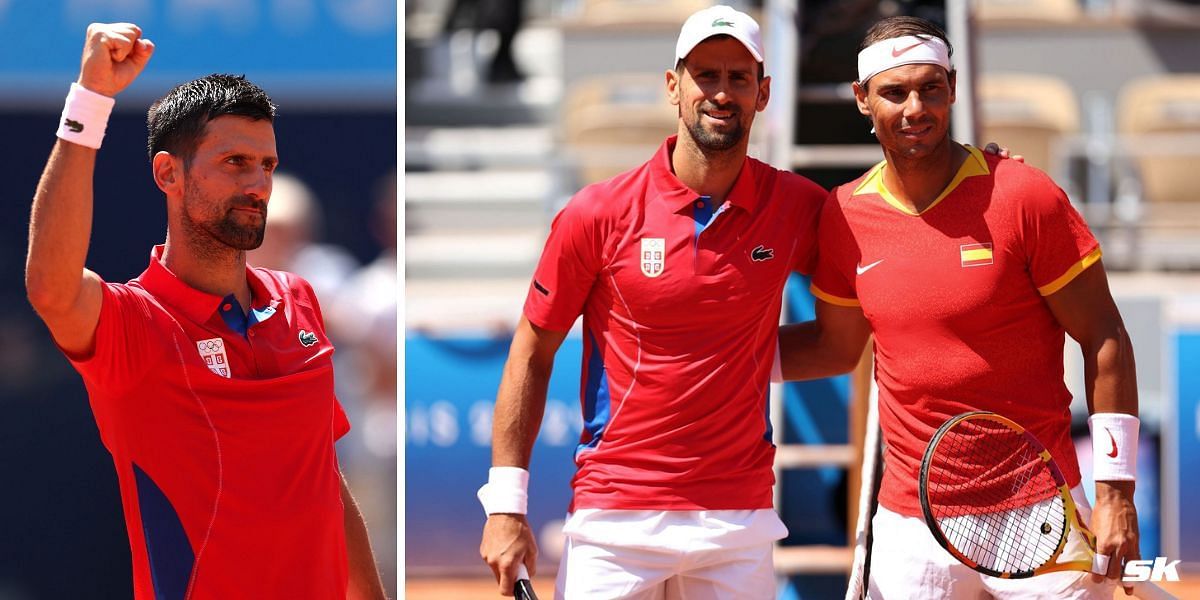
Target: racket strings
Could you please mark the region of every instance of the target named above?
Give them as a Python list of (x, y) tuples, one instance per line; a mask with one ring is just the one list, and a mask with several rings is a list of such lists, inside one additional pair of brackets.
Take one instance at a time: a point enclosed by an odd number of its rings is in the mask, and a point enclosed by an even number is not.
[(993, 420), (964, 420), (946, 432), (935, 449), (928, 479), (928, 499), (935, 521), (954, 550), (985, 568), (1002, 573), (1030, 572), (1051, 559), (1059, 548), (1065, 524), (1065, 508), (1052, 475), (1035, 448), (1030, 445), (1023, 434)]

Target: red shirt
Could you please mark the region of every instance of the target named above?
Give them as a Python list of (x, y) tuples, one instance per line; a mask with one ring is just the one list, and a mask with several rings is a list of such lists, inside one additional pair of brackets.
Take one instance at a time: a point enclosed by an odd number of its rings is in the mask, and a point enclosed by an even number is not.
[(347, 567), (339, 470), (333, 444), (350, 427), (333, 391), (332, 345), (324, 334), (322, 317), (310, 285), (295, 275), (248, 267), (253, 313), (245, 336), (232, 330), (220, 313), (240, 310), (221, 298), (188, 287), (160, 263), (161, 245), (153, 250), (148, 270), (127, 284), (105, 284), (93, 355), (69, 358), (83, 377), (102, 440), (114, 458), (133, 560), (134, 595), (136, 599), (345, 598)]
[[(917, 493), (918, 470), (925, 448), (935, 431), (948, 417), (972, 410), (990, 410), (1021, 423), (1047, 447), (1073, 487), (1079, 482), (1078, 463), (1069, 433), (1071, 396), (1063, 382), (1064, 332), (1043, 298), (1064, 286), (1101, 256), (1098, 244), (1064, 194), (1042, 171), (969, 148), (971, 154), (943, 195), (918, 216), (906, 210), (882, 184), (883, 162), (856, 181), (837, 188), (826, 203), (820, 221), (820, 258), (813, 282), (813, 293), (829, 303), (861, 307), (875, 335), (875, 375), (879, 390), (880, 423), (886, 444), (886, 465), (878, 501), (890, 510), (909, 516), (921, 516)], [(1012, 488), (1013, 482), (1005, 478), (994, 483)]]
[(581, 398), (585, 427), (576, 455), (573, 510), (584, 508), (680, 510), (771, 508), (773, 455), (767, 398), (784, 283), (792, 270), (809, 271), (814, 258), (816, 217), (826, 192), (808, 180), (747, 157), (726, 202), (716, 207), (682, 184), (672, 172), (670, 157), (676, 138), (670, 137), (651, 160), (640, 167), (580, 191), (556, 217), (524, 306), (525, 315), (535, 326), (565, 332), (582, 313), (584, 335)]

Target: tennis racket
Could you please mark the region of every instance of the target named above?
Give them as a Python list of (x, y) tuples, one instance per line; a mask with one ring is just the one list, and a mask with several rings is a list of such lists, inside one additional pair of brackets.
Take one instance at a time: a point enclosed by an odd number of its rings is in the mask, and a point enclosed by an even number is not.
[[(937, 542), (959, 561), (978, 572), (995, 577), (1016, 579), (1069, 570), (1091, 572), (1095, 548), (1095, 536), (1084, 523), (1061, 470), (1043, 444), (1016, 422), (991, 412), (979, 411), (953, 416), (936, 431), (925, 452), (919, 473), (919, 496), (926, 523)], [(1084, 551), (1061, 561), (1072, 528), (1087, 541)], [(1146, 599), (1173, 598), (1155, 585), (1138, 583), (1133, 586), (1138, 597)]]
[(877, 389), (872, 385), (868, 400), (868, 408), (863, 446), (863, 462), (861, 470), (855, 541), (852, 565), (845, 600), (865, 600), (869, 579), (871, 542), (872, 544), (871, 521), (875, 512), (882, 470), (880, 469), (881, 457)]
[(524, 564), (520, 563), (518, 566), (517, 580), (514, 586), (514, 594), (515, 600), (539, 600), (533, 589), (528, 571)]

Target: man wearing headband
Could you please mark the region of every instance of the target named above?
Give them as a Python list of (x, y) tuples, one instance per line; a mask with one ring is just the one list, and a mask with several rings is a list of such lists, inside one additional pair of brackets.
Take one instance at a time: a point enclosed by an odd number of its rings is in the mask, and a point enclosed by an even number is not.
[[(1131, 345), (1108, 287), (1098, 243), (1059, 187), (1039, 170), (958, 144), (949, 138), (950, 110), (955, 100), (955, 75), (945, 34), (931, 22), (911, 17), (893, 17), (879, 22), (868, 32), (859, 55), (859, 81), (853, 85), (860, 112), (868, 118), (886, 158), (854, 182), (836, 188), (824, 205), (819, 226), (820, 255), (811, 290), (818, 297), (815, 322), (781, 329), (782, 371), (787, 379), (820, 377), (849, 368), (858, 360), (869, 333), (875, 336), (874, 358), (886, 463), (874, 520), (869, 592), (871, 598), (1110, 598), (1124, 561), (1138, 558), (1138, 532), (1133, 497), (1138, 428), (1135, 372)], [(924, 524), (917, 491), (918, 469), (926, 446), (937, 427), (951, 416), (973, 410), (992, 410), (1025, 425), (1047, 447), (1063, 469), (1082, 512), (1088, 510), (1070, 431), (1070, 395), (1063, 380), (1064, 332), (1082, 346), (1090, 424), (1095, 434), (1096, 505), (1090, 521), (1101, 556), (1094, 568), (1108, 577), (1068, 571), (1019, 580), (992, 579), (961, 565), (935, 542)], [(1076, 532), (1067, 549), (1082, 543)]]
[(768, 105), (770, 78), (765, 76), (758, 24), (748, 15), (720, 5), (693, 14), (681, 28), (672, 69), (665, 71), (666, 96), (678, 109), (678, 129), (644, 165), (580, 191), (556, 217), (529, 289), (498, 392), (494, 416), (493, 467), (479, 496), (488, 515), (480, 553), (495, 573), (502, 594), (510, 595), (519, 562), (534, 570), (536, 545), (525, 516), (529, 458), (540, 423), (554, 354), (579, 315), (583, 315), (582, 408), (585, 428), (574, 458), (577, 465), (556, 598), (774, 598), (773, 543), (787, 532), (772, 506), (774, 448), (766, 403), (783, 288), (791, 271), (809, 272), (815, 261), (815, 222), (826, 193), (807, 179), (747, 157), (748, 138), (755, 114)]

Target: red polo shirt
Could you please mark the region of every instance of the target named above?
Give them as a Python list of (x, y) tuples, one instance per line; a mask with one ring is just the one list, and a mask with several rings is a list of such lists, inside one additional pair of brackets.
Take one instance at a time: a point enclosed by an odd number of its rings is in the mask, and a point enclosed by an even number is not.
[[(902, 515), (921, 517), (917, 480), (924, 450), (937, 428), (951, 416), (973, 410), (991, 410), (1019, 422), (1047, 447), (1072, 487), (1080, 481), (1079, 469), (1070, 431), (1070, 394), (1064, 382), (1063, 358), (1065, 334), (1045, 300), (1101, 258), (1099, 245), (1064, 193), (1042, 171), (969, 148), (970, 154), (951, 183), (925, 211), (915, 215), (883, 185), (883, 162), (855, 181), (837, 188), (825, 205), (820, 224), (821, 255), (813, 281), (813, 294), (834, 305), (860, 306), (874, 333), (875, 377), (879, 387), (880, 424), (887, 447), (879, 504)], [(1018, 470), (995, 469), (987, 478), (970, 471), (944, 474), (944, 478), (975, 476), (974, 485), (990, 485), (1014, 496), (1018, 502), (1033, 503), (1045, 498), (1029, 487), (1029, 473)]]
[(320, 310), (309, 283), (292, 274), (251, 267), (246, 272), (252, 293), (250, 320), (243, 336), (226, 321), (241, 312), (227, 300), (190, 288), (162, 265), (160, 245), (153, 250), (148, 270), (127, 284), (105, 284), (93, 355), (69, 358), (83, 377), (102, 440), (116, 465), (133, 560), (134, 593), (136, 599), (344, 598), (348, 579), (339, 470), (333, 444), (350, 426), (334, 394), (332, 345), (325, 335)]
[(826, 192), (807, 179), (747, 157), (726, 201), (718, 206), (686, 187), (673, 173), (670, 159), (676, 138), (671, 136), (644, 166), (581, 190), (556, 217), (523, 309), (533, 325), (565, 332), (583, 314), (584, 344), (581, 391), (584, 431), (576, 455), (573, 510), (584, 508), (674, 510), (755, 509), (772, 507), (773, 457), (767, 398), (784, 285), (792, 270), (808, 271), (815, 259), (815, 222)]

